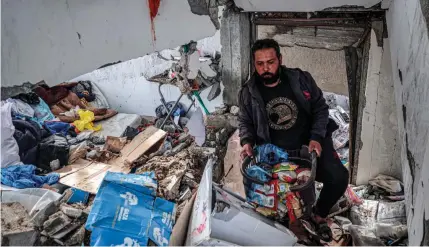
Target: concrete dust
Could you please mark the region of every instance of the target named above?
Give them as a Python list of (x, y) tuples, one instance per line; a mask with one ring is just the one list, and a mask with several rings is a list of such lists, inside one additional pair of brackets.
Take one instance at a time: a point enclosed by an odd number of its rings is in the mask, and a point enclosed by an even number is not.
[(34, 229), (34, 226), (28, 213), (24, 207), (19, 203), (15, 202), (13, 203), (1, 203), (1, 234), (3, 235), (14, 232), (22, 232)]

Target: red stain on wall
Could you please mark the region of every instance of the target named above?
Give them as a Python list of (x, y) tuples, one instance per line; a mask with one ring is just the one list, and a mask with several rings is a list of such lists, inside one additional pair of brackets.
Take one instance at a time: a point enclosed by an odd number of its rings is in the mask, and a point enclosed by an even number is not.
[(156, 40), (155, 31), (154, 23), (154, 19), (158, 13), (159, 5), (160, 7), (160, 0), (148, 0), (149, 11), (150, 15), (151, 23), (152, 36), (154, 41)]

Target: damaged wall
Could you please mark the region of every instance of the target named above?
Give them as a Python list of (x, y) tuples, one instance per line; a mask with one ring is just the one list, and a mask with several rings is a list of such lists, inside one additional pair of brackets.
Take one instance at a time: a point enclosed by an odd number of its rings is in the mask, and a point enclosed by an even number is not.
[(124, 61), (150, 53), (156, 50), (175, 47), (193, 40), (198, 40), (205, 37), (212, 36), (215, 32), (215, 28), (209, 17), (192, 14), (187, 0), (162, 0), (152, 25), (147, 1), (135, 0), (120, 1), (116, 0), (109, 1), (95, 0), (88, 1), (46, 0), (31, 1), (21, 0), (3, 0), (1, 4), (2, 30), (2, 86), (19, 85), (26, 81), (35, 82), (45, 80), (49, 85), (53, 85), (96, 69), (105, 64), (115, 62), (119, 60)]
[(272, 11), (295, 12), (306, 12), (319, 11), (327, 8), (347, 6), (358, 6), (368, 8), (373, 6), (383, 1), (380, 0), (322, 0), (324, 1), (304, 0), (299, 1), (291, 0), (285, 0), (281, 1), (277, 0), (234, 0), (235, 4), (239, 7), (246, 11), (252, 12), (257, 11)]
[(398, 148), (400, 152), (407, 209), (407, 218), (409, 238), (409, 245), (429, 245), (429, 127), (429, 43), (427, 23), (428, 11), (422, 12), (419, 0), (408, 0), (406, 1), (392, 1), (386, 16), (389, 38), (391, 57), (392, 74), (394, 85), (400, 144)]
[[(165, 70), (171, 67), (172, 62), (166, 61), (158, 57), (157, 54), (153, 53), (142, 57), (96, 70), (77, 77), (70, 81), (89, 80), (96, 84), (106, 97), (111, 108), (124, 113), (130, 113), (148, 116), (155, 116), (155, 108), (161, 104), (160, 97), (158, 90), (158, 83), (150, 82), (146, 79), (161, 73)], [(206, 54), (212, 55), (215, 52), (220, 52), (220, 35), (218, 30), (215, 35), (198, 41), (197, 47), (201, 55)], [(220, 95), (212, 101), (207, 101), (207, 96), (210, 92), (210, 88), (202, 92), (201, 96), (207, 108), (210, 112), (223, 105), (222, 95)], [(163, 85), (161, 89), (164, 95), (166, 101), (176, 101), (180, 95), (180, 91), (176, 86), (168, 85)], [(161, 52), (163, 57), (170, 58), (170, 54), (176, 56), (180, 56), (179, 52), (172, 50), (165, 50)], [(185, 95), (180, 101), (187, 106), (191, 103)], [(222, 91), (223, 87), (221, 83)]]
[(361, 145), (357, 170), (356, 184), (367, 184), (369, 180), (381, 173), (401, 179), (402, 174), (400, 161), (399, 161), (398, 132), (396, 112), (396, 105), (394, 99), (394, 90), (392, 76), (392, 70), (389, 43), (385, 38), (384, 47), (378, 47), (375, 31), (371, 30), (370, 45), (365, 94), (365, 99), (362, 118)]
[[(291, 68), (300, 68), (311, 73), (319, 87), (324, 91), (332, 92), (343, 95), (348, 95), (346, 67), (344, 52), (342, 50), (343, 46), (355, 43), (361, 36), (362, 32), (353, 30), (349, 30), (342, 28), (331, 27), (324, 29), (323, 27), (319, 28), (316, 37), (314, 27), (297, 27), (297, 28), (282, 26), (274, 26), (258, 25), (258, 38), (273, 38), (280, 44), (283, 57), (283, 64)], [(338, 36), (342, 38), (334, 38)]]

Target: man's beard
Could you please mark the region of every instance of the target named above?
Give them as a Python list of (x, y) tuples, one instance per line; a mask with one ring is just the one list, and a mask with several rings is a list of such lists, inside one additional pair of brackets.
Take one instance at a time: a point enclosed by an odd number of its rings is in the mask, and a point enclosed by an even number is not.
[[(270, 72), (266, 72), (261, 75), (260, 76), (257, 72), (256, 75), (259, 81), (263, 83), (265, 85), (271, 85), (277, 82), (279, 78), (279, 71), (276, 71), (278, 72), (274, 74)], [(269, 76), (270, 77), (265, 77), (265, 76)]]

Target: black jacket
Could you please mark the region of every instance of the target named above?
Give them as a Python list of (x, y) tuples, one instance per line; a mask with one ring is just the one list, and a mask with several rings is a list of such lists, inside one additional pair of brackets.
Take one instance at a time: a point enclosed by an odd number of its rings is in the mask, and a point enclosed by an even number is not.
[[(298, 102), (309, 116), (312, 120), (311, 129), (311, 139), (319, 142), (327, 136), (332, 134), (338, 127), (334, 121), (329, 121), (329, 108), (325, 101), (322, 91), (316, 84), (310, 73), (297, 69), (292, 69), (282, 66), (280, 70), (280, 78), (287, 78), (295, 95)], [(268, 120), (264, 102), (255, 82), (255, 75), (253, 75), (243, 86), (239, 94), (239, 132), (241, 145), (248, 143), (258, 145), (271, 142), (270, 138)]]

